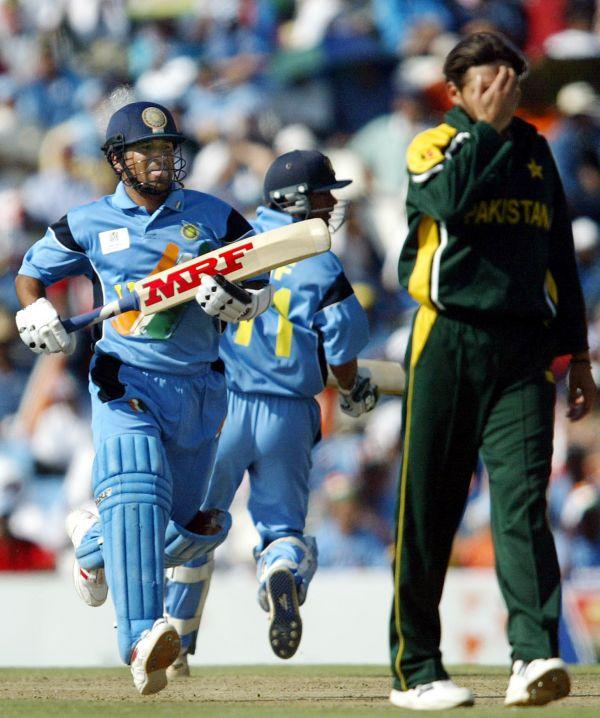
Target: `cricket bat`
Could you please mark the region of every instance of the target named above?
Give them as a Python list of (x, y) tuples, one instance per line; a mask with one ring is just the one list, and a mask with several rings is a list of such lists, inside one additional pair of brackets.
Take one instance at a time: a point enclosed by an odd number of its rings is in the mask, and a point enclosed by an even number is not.
[[(391, 361), (362, 359), (358, 358), (358, 367), (362, 374), (369, 376), (372, 382), (377, 385), (381, 394), (401, 396), (403, 394), (405, 385), (405, 373), (403, 368), (400, 363)], [(337, 382), (334, 376), (330, 371), (328, 375), (327, 386), (337, 387)]]
[(130, 294), (84, 314), (61, 320), (64, 327), (70, 333), (105, 320), (125, 312), (136, 310), (145, 315), (157, 313), (193, 299), (202, 283), (202, 276), (220, 274), (232, 282), (246, 280), (281, 266), (322, 253), (330, 249), (331, 239), (326, 223), (321, 219), (315, 218), (294, 223), (253, 236), (247, 237), (137, 281)]

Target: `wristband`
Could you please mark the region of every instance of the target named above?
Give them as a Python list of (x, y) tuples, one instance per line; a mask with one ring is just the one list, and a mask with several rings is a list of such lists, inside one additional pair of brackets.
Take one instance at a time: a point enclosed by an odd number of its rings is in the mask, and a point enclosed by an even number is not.
[(570, 365), (577, 364), (586, 364), (590, 366), (591, 366), (591, 360), (587, 359), (571, 359), (570, 361)]

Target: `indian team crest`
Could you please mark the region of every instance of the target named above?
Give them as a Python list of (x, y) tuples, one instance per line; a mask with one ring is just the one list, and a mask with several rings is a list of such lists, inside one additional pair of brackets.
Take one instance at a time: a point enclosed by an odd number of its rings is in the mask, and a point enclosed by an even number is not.
[(157, 107), (150, 106), (144, 109), (141, 116), (142, 120), (146, 126), (152, 129), (153, 133), (163, 133), (167, 124), (167, 118), (164, 112)]
[(190, 222), (183, 221), (181, 227), (180, 232), (183, 238), (190, 241), (196, 240), (200, 235), (200, 230), (199, 226)]

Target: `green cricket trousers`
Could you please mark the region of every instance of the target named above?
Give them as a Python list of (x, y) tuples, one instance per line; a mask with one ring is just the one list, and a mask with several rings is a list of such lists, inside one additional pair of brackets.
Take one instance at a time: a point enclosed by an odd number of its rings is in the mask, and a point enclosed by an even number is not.
[(407, 382), (403, 412), (403, 457), (398, 492), (394, 570), (394, 596), (390, 626), (391, 661), (395, 688), (401, 690), (448, 677), (441, 660), (439, 604), (453, 540), (463, 512), (472, 475), (480, 452), (490, 475), (491, 521), (498, 581), (509, 612), (508, 635), (513, 659), (530, 660), (558, 655), (558, 623), (560, 608), (560, 575), (553, 539), (547, 522), (546, 493), (551, 466), (555, 394), (554, 380), (547, 367), (551, 356), (549, 330), (538, 324), (492, 323), (488, 326), (462, 322), (423, 306), (416, 313), (407, 354)]

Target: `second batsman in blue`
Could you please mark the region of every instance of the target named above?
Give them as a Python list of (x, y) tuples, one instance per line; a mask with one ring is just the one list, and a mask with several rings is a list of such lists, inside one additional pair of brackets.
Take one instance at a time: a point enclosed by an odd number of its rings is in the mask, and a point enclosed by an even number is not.
[[(272, 306), (257, 318), (227, 327), (219, 352), (224, 361), (228, 390), (228, 415), (220, 439), (215, 466), (204, 505), (227, 512), (246, 470), (250, 479), (249, 511), (261, 539), (253, 552), (257, 563), (258, 601), (269, 614), (269, 642), (276, 656), (287, 659), (297, 651), (302, 633), (300, 609), (317, 566), (317, 548), (314, 538), (304, 533), (308, 505), (311, 450), (320, 437), (320, 409), (315, 397), (324, 388), (329, 365), (340, 386), (340, 409), (353, 417), (373, 409), (378, 399), (377, 388), (358, 372), (356, 357), (369, 341), (368, 320), (336, 256), (332, 251), (271, 271)], [(309, 218), (320, 217), (334, 229), (344, 217), (332, 192), (349, 184), (351, 180), (338, 180), (328, 158), (319, 151), (294, 151), (279, 156), (268, 169), (264, 182), (264, 205), (259, 207), (253, 225), (259, 233)], [(169, 669), (170, 675), (189, 675), (187, 655), (193, 651), (212, 572), (212, 556), (205, 554), (194, 561), (168, 571), (167, 612), (169, 622), (177, 627), (182, 641), (182, 653)]]

